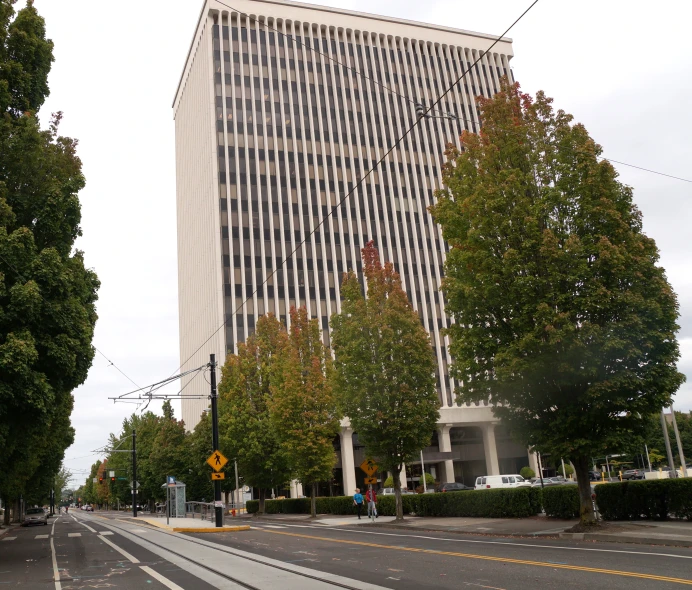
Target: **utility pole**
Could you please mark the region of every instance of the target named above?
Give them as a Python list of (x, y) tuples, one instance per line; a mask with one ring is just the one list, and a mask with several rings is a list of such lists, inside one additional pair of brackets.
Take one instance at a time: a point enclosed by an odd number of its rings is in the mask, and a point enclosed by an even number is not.
[(137, 516), (137, 474), (136, 451), (136, 430), (133, 428), (132, 435), (132, 497), (133, 517), (136, 518)]
[[(211, 395), (212, 423), (212, 436), (213, 450), (218, 452), (219, 446), (218, 415), (217, 400), (216, 369), (215, 354), (210, 354), (210, 373)], [(223, 509), (221, 505), (221, 482), (215, 479), (214, 484), (215, 516), (215, 527), (219, 528), (222, 527), (223, 513)]]
[(672, 418), (672, 422), (676, 439), (679, 456), (681, 464), (682, 477), (687, 477), (686, 461), (685, 458), (676, 420), (673, 406), (672, 403), (670, 407)]
[(675, 468), (667, 426), (667, 423), (665, 417), (664, 410), (662, 409), (660, 414), (662, 427), (669, 465), (671, 470), (670, 477), (677, 478), (677, 471)]

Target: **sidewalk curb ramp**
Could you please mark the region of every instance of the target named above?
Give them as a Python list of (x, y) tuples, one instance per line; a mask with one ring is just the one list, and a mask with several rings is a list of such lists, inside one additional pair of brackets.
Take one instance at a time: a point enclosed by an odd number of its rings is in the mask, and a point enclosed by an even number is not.
[(688, 547), (692, 547), (692, 539), (673, 536), (665, 537), (646, 537), (626, 535), (599, 533), (560, 533), (559, 538), (568, 540), (609, 542), (667, 546)]

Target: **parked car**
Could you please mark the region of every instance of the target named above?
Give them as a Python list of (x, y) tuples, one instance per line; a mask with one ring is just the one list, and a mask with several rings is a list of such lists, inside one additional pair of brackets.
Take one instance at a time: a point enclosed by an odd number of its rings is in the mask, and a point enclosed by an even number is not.
[(532, 485), (528, 482), (519, 474), (509, 474), (507, 475), (493, 475), (477, 477), (475, 484), (475, 489), (508, 488), (525, 487), (529, 487)]
[(48, 515), (44, 508), (28, 508), (26, 511), (22, 526), (28, 526), (34, 524), (43, 524), (44, 526), (48, 524)]
[(644, 479), (644, 472), (636, 469), (631, 470), (623, 471), (622, 476), (622, 480), (633, 480)]
[(435, 491), (438, 492), (449, 492), (456, 491), (473, 490), (474, 488), (465, 485), (457, 482), (450, 482), (448, 483), (443, 483), (438, 486)]
[[(395, 489), (392, 487), (388, 488), (382, 488), (376, 491), (377, 496), (395, 495)], [(413, 494), (416, 492), (413, 492), (407, 489), (402, 488), (401, 493), (402, 495), (407, 494)]]

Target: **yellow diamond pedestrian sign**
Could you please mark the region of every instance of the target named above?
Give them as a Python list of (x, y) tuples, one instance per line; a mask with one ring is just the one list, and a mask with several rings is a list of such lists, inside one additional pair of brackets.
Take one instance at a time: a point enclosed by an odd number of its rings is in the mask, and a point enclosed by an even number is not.
[(367, 475), (371, 477), (377, 472), (378, 468), (377, 464), (371, 459), (366, 459), (360, 466), (361, 470), (365, 472)]
[(228, 462), (228, 460), (220, 451), (216, 450), (212, 454), (207, 460), (207, 463), (216, 471), (220, 471)]

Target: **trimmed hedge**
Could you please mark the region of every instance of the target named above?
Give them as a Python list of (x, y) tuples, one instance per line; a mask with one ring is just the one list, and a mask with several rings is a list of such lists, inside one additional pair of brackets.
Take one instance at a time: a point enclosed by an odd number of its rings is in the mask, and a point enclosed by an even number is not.
[(605, 520), (635, 520), (644, 518), (658, 520), (664, 520), (671, 516), (692, 520), (692, 478), (679, 479), (627, 481), (616, 483), (599, 484), (595, 488), (597, 497), (596, 501), (601, 515)]
[(577, 517), (580, 515), (580, 503), (578, 485), (559, 485), (545, 487), (542, 494), (543, 508), (547, 516), (552, 517), (566, 519)]
[[(444, 516), (500, 518), (533, 516), (541, 511), (541, 490), (537, 488), (526, 488), (481, 490), (423, 494), (406, 494), (402, 496), (403, 510), (405, 514), (414, 514), (418, 516)], [(310, 514), (310, 498), (265, 501), (265, 514)], [(355, 514), (356, 510), (351, 496), (317, 498), (317, 513), (322, 514)], [(378, 497), (378, 514), (392, 517), (395, 513), (395, 499), (392, 494)], [(256, 513), (259, 508), (259, 501), (247, 501), (247, 509), (249, 513)]]

